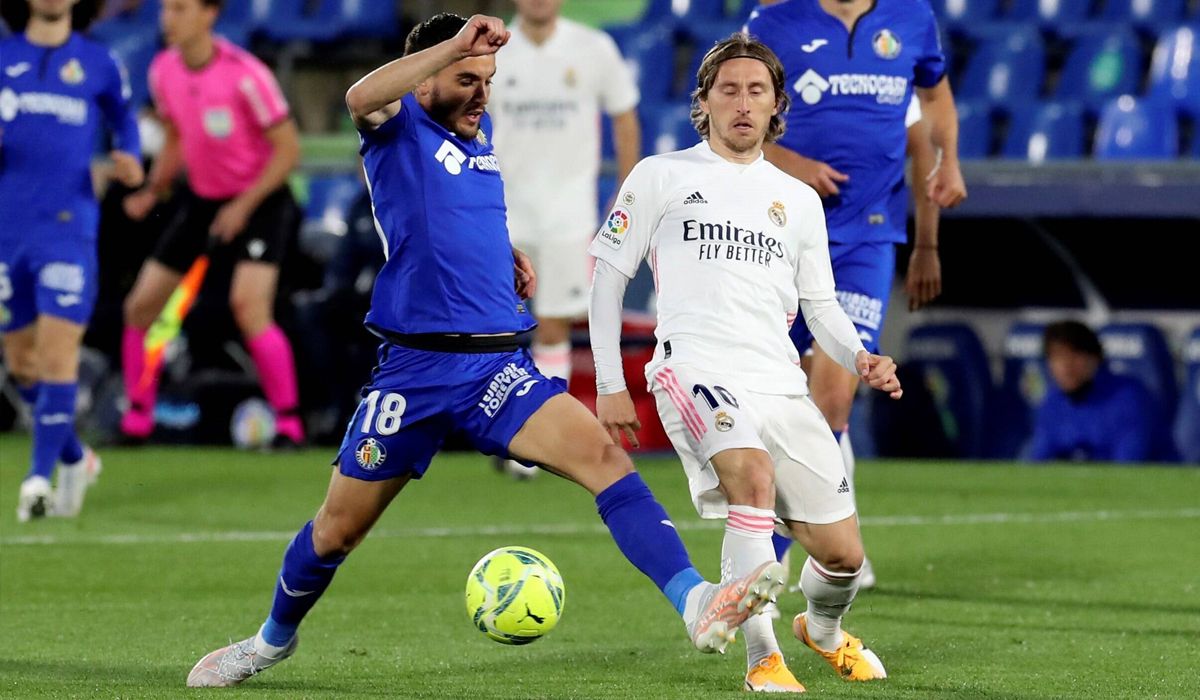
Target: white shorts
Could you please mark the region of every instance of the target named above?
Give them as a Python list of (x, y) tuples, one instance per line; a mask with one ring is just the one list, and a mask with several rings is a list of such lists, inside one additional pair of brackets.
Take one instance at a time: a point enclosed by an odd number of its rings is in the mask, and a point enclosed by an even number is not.
[(586, 315), (593, 263), (587, 251), (591, 238), (589, 232), (580, 235), (544, 237), (535, 240), (513, 239), (513, 244), (530, 256), (537, 276), (537, 289), (533, 302), (533, 311), (538, 318), (578, 318)]
[(734, 377), (705, 374), (687, 365), (665, 362), (650, 373), (650, 383), (664, 427), (683, 464), (694, 505), (702, 518), (725, 518), (728, 513), (728, 502), (719, 488), (719, 478), (709, 459), (725, 449), (748, 448), (766, 450), (775, 464), (776, 514), (780, 519), (824, 525), (842, 520), (855, 513), (854, 495), (846, 475), (840, 449), (820, 411), (807, 395), (777, 395), (752, 392), (741, 387)]

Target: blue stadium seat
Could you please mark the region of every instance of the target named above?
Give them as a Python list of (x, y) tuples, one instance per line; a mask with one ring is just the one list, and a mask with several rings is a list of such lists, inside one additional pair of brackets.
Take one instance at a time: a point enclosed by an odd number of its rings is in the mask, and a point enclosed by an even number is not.
[(1006, 19), (1036, 23), (1045, 28), (1058, 33), (1060, 29), (1068, 29), (1072, 26), (1076, 26), (1086, 21), (1090, 15), (1091, 3), (1086, 0), (1013, 0), (1006, 15)]
[(1048, 379), (1043, 356), (1043, 324), (1017, 323), (1010, 329), (1004, 341), (1003, 356), (1003, 373), (994, 416), (990, 456), (999, 459), (1013, 459), (1018, 457), (1032, 433), (1033, 418), (1045, 395)]
[(1170, 100), (1178, 110), (1200, 119), (1200, 24), (1193, 26), (1181, 26), (1165, 31), (1159, 38), (1153, 53), (1149, 76), (1149, 93), (1154, 96)]
[(304, 0), (261, 0), (269, 4), (264, 16), (261, 29), (264, 35), (270, 40), (284, 42), (297, 40), (324, 43), (332, 41), (340, 36), (344, 29), (342, 10), (343, 0), (316, 0), (316, 6), (310, 8)]
[(1184, 462), (1200, 465), (1200, 328), (1197, 328), (1185, 344), (1182, 357), (1184, 365), (1186, 383), (1180, 399), (1174, 433), (1176, 444)]
[(663, 104), (643, 104), (639, 110), (642, 124), (642, 152), (648, 155), (656, 154), (688, 148), (698, 143), (700, 139), (690, 120), (690, 104), (675, 102)]
[(931, 0), (932, 7), (941, 24), (949, 28), (956, 28), (966, 25), (979, 25), (994, 21), (998, 18), (1001, 4), (1000, 0)]
[(1105, 326), (1098, 331), (1105, 353), (1108, 366), (1115, 374), (1137, 377), (1165, 409), (1168, 420), (1173, 417), (1178, 398), (1173, 360), (1164, 337), (1160, 330), (1151, 324), (1137, 323), (1113, 323)]
[(350, 36), (381, 38), (391, 38), (398, 35), (400, 27), (397, 3), (395, 0), (342, 0), (342, 17), (345, 27), (345, 33)]
[(215, 27), (216, 32), (239, 46), (248, 47), (252, 36), (263, 19), (256, 15), (256, 10), (264, 12), (269, 9), (269, 3), (255, 0), (225, 0)]
[(1140, 44), (1136, 36), (1128, 29), (1080, 35), (1069, 53), (1059, 80), (1056, 94), (1060, 98), (1081, 100), (1090, 110), (1096, 110), (1106, 101), (1123, 94), (1132, 94), (1138, 89), (1142, 73)]
[(137, 108), (151, 101), (148, 84), (148, 73), (150, 64), (160, 47), (157, 27), (151, 26), (138, 26), (110, 21), (99, 25), (89, 33), (91, 37), (105, 44), (120, 60), (128, 75), (132, 94), (130, 103)]
[(668, 25), (655, 24), (647, 26), (631, 25), (606, 28), (617, 44), (626, 62), (630, 67), (644, 101), (665, 101), (670, 95), (674, 81), (674, 54), (673, 31)]
[(979, 458), (987, 456), (994, 390), (987, 357), (981, 342), (970, 326), (963, 324), (945, 324), (918, 327), (911, 332), (907, 340), (904, 364), (918, 369), (935, 404), (943, 433), (960, 457)]
[(1179, 22), (1183, 18), (1187, 5), (1187, 0), (1106, 0), (1100, 15), (1103, 20), (1130, 24), (1145, 27), (1158, 27)]
[(699, 23), (685, 31), (694, 47), (682, 85), (683, 96), (690, 96), (691, 91), (695, 88), (698, 70), (704, 56), (713, 46), (741, 29), (741, 23), (727, 20)]
[(364, 185), (357, 175), (315, 176), (309, 180), (303, 221), (300, 234), (301, 244), (307, 252), (320, 260), (326, 261), (331, 258), (339, 240), (347, 234), (349, 224), (347, 216), (351, 207), (364, 190)]
[(1035, 102), (1042, 84), (1045, 71), (1044, 46), (1037, 34), (1030, 31), (1022, 31), (1007, 36), (985, 40), (969, 59), (957, 92), (961, 98), (987, 100), (1006, 111), (1019, 112)]
[(691, 21), (700, 20), (713, 20), (723, 18), (725, 13), (725, 0), (650, 0), (642, 16), (642, 20), (651, 22), (663, 20)]
[(957, 105), (959, 121), (959, 156), (964, 159), (980, 159), (988, 157), (990, 153), (991, 133), (992, 124), (991, 117), (991, 107), (987, 102), (976, 100), (960, 100)]
[(1093, 149), (1096, 158), (1104, 160), (1154, 160), (1175, 159), (1178, 148), (1178, 127), (1175, 115), (1166, 102), (1158, 100), (1140, 100), (1129, 95), (1123, 95), (1105, 105), (1101, 111)]
[(1081, 107), (1078, 103), (1053, 101), (1044, 104), (1032, 111), (1027, 111), (1014, 115), (1010, 123), (1003, 150), (1003, 157), (1038, 163), (1048, 160), (1080, 158), (1084, 156), (1085, 142), (1084, 115)]

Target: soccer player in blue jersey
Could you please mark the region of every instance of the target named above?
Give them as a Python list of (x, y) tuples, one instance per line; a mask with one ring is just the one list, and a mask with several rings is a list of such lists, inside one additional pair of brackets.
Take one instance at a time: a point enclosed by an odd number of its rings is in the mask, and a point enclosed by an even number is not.
[(499, 18), (440, 14), (417, 26), (407, 39), (404, 56), (373, 71), (350, 88), (345, 100), (361, 134), (361, 150), (386, 259), (376, 282), (366, 324), (381, 340), (379, 364), (347, 429), (324, 504), (286, 550), (270, 614), (255, 636), (209, 653), (190, 671), (188, 686), (233, 686), (294, 653), (299, 623), (329, 585), (336, 570), (407, 482), (422, 475), (449, 432), (465, 433), (481, 452), (535, 463), (588, 489), (622, 553), (657, 585), (681, 615), (693, 643), (704, 652), (723, 650), (737, 627), (781, 590), (783, 569), (774, 561), (721, 586), (705, 582), (693, 567), (675, 529), (622, 450), (587, 409), (564, 391), (563, 383), (541, 376), (522, 345), (535, 325), (522, 300), (533, 293), (537, 280), (526, 256), (510, 248), (500, 167), (492, 151), (487, 104), (497, 53), (510, 36)]
[[(101, 126), (106, 122), (115, 135), (115, 148), (111, 153), (114, 177), (129, 187), (139, 186), (143, 179), (137, 123), (129, 105), (130, 89), (123, 69), (106, 48), (72, 31), (72, 9), (77, 0), (32, 0), (9, 20), (24, 31), (0, 42), (0, 237), (0, 330), (3, 334), (5, 360), (23, 398), (34, 408), (33, 444), (30, 469), (20, 488), (17, 509), (19, 522), (50, 515), (73, 517), (79, 513), (87, 485), (99, 472), (99, 460), (76, 437), (74, 427), (80, 347), (97, 292), (96, 233), (99, 215), (90, 169)], [(49, 484), (57, 463), (61, 464), (55, 489)]]
[[(784, 138), (763, 148), (768, 161), (813, 187), (824, 199), (833, 268), (839, 299), (870, 353), (879, 353), (879, 338), (890, 294), (895, 263), (895, 245), (906, 241), (907, 193), (904, 183), (906, 136), (905, 115), (915, 88), (933, 145), (941, 151), (941, 161), (927, 181), (927, 198), (940, 207), (954, 207), (967, 195), (957, 159), (957, 118), (934, 14), (926, 0), (792, 0), (758, 8), (749, 19), (745, 30), (775, 50), (784, 65), (793, 95)], [(859, 380), (814, 343), (803, 322), (792, 326), (793, 341), (802, 353), (813, 350), (808, 371), (812, 396), (840, 441), (844, 436)], [(918, 238), (918, 261), (927, 274), (931, 242)], [(868, 562), (864, 564), (863, 579), (868, 588), (875, 579)], [(846, 454), (847, 473), (853, 478), (853, 456)], [(787, 542), (777, 543), (782, 552)]]

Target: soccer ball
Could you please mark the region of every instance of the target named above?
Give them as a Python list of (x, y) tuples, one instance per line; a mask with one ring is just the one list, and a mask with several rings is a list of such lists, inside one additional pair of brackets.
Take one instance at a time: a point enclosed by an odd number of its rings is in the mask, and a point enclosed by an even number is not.
[(486, 554), (469, 573), (466, 589), (466, 608), (472, 623), (492, 640), (509, 645), (524, 645), (537, 640), (555, 627), (561, 615), (564, 603), (564, 585), (559, 571), (546, 556), (532, 549), (518, 546), (505, 546)]

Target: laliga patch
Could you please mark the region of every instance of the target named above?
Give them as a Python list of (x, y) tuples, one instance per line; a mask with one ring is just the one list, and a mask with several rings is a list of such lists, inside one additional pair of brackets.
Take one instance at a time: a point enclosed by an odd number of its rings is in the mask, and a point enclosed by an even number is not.
[(203, 126), (205, 133), (214, 138), (221, 139), (227, 138), (232, 132), (233, 128), (233, 117), (231, 111), (225, 107), (214, 107), (205, 111), (203, 115)]
[(81, 83), (86, 79), (86, 75), (81, 65), (77, 59), (73, 58), (65, 64), (60, 71), (60, 78), (65, 84), (72, 85), (77, 85)]
[(716, 429), (720, 432), (727, 432), (733, 428), (735, 424), (733, 418), (724, 411), (719, 411), (714, 418), (714, 422)]
[(775, 225), (782, 228), (786, 225), (787, 221), (784, 204), (778, 201), (774, 201), (768, 211), (768, 216)]
[(631, 223), (631, 216), (628, 210), (623, 207), (616, 207), (606, 220), (598, 235), (599, 239), (614, 250), (618, 250), (623, 242), (625, 233), (629, 230)]
[(373, 471), (377, 469), (383, 464), (386, 459), (386, 451), (383, 445), (377, 439), (368, 437), (360, 441), (354, 452), (357, 464), (363, 469), (369, 471)]
[(898, 37), (888, 29), (882, 29), (873, 36), (872, 45), (876, 54), (881, 58), (890, 60), (896, 58), (900, 53), (902, 46)]

